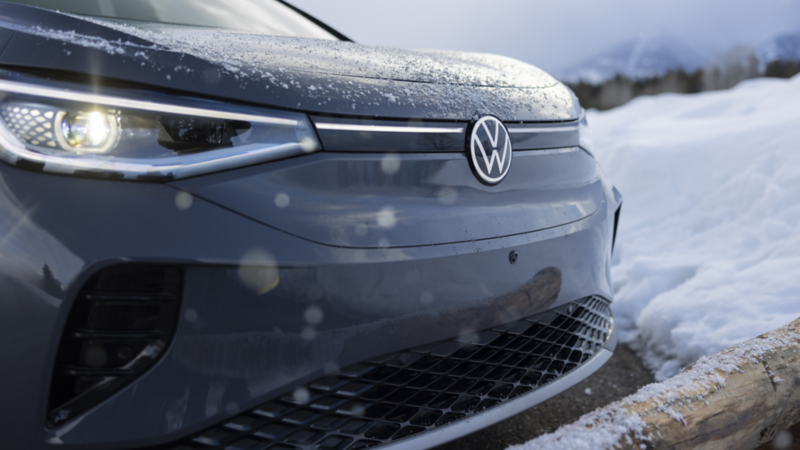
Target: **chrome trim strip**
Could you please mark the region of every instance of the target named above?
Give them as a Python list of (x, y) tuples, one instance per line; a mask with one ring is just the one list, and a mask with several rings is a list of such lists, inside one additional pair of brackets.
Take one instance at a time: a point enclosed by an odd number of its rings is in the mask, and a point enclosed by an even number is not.
[(568, 153), (580, 151), (579, 146), (572, 146), (566, 147), (547, 149), (537, 150), (515, 150), (515, 157), (530, 156), (540, 156), (547, 155)]
[(612, 325), (612, 329), (611, 333), (604, 346), (604, 348), (610, 351), (614, 351), (618, 342), (618, 336), (616, 324), (612, 314), (610, 321)]
[(507, 403), (461, 420), (429, 432), (423, 433), (380, 447), (383, 450), (422, 450), (434, 447), (462, 437), (506, 419), (547, 400), (575, 385), (592, 374), (610, 359), (614, 353), (603, 347), (599, 353), (591, 359), (568, 374), (541, 388)]
[(297, 120), (235, 113), (144, 101), (71, 91), (57, 89), (4, 80), (0, 80), (0, 91), (71, 101), (147, 111), (222, 119), (246, 121), (260, 123), (289, 126), (298, 126), (302, 123)]
[(464, 131), (463, 127), (459, 128), (437, 127), (413, 127), (391, 126), (364, 125), (352, 124), (323, 123), (315, 123), (316, 129), (323, 130), (346, 131), (377, 132), (398, 133), (434, 133), (439, 134), (460, 133)]
[(552, 127), (530, 128), (508, 128), (508, 132), (513, 134), (532, 133), (541, 133), (564, 132), (574, 132), (578, 130), (578, 126), (571, 126), (567, 127)]

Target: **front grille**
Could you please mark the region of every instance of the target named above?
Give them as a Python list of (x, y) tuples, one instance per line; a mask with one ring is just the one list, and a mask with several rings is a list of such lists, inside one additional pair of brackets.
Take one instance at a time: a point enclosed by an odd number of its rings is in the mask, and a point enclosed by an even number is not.
[(364, 361), (317, 380), (167, 448), (174, 450), (221, 448), (233, 450), (311, 450), (354, 450), (377, 446), (429, 431), (497, 406), (541, 387), (574, 370), (601, 350), (612, 330), (610, 310), (606, 299), (591, 296), (518, 321), (445, 341)]

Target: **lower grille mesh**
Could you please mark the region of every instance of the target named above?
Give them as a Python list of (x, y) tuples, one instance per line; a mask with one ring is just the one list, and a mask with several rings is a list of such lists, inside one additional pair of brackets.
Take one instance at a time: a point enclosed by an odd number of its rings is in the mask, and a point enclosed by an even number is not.
[(384, 444), (428, 431), (481, 412), (539, 388), (574, 370), (600, 351), (609, 336), (612, 324), (608, 301), (593, 295), (522, 320), (457, 338), (371, 359), (340, 370), (196, 435), (178, 444), (166, 447), (172, 450), (222, 448), (233, 450), (356, 450)]

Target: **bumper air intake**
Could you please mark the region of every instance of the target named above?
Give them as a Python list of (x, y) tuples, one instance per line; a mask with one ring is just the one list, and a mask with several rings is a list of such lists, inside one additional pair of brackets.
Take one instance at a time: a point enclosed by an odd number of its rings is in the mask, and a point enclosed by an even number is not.
[(50, 390), (47, 427), (57, 427), (98, 404), (128, 384), (151, 367), (164, 352), (174, 333), (181, 295), (183, 272), (180, 267), (139, 264), (129, 264), (111, 267), (100, 271), (84, 285), (70, 311), (59, 346)]

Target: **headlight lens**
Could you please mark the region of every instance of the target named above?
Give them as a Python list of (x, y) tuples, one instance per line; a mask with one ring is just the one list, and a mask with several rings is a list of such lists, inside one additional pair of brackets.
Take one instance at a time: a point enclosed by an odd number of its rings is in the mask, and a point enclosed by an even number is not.
[(585, 111), (581, 116), (579, 123), (579, 146), (581, 147), (591, 154), (595, 153), (594, 152), (594, 147), (591, 129), (588, 126), (588, 122), (586, 118)]
[[(59, 111), (55, 116), (55, 124), (59, 125), (60, 133), (56, 131), (56, 137), (63, 150), (82, 151), (93, 153), (105, 153), (115, 146), (119, 133), (119, 124), (115, 115), (97, 111), (86, 112), (82, 111), (74, 113)], [(34, 131), (43, 127), (34, 127)], [(33, 113), (38, 112), (33, 109)]]
[(66, 91), (15, 82), (0, 79), (0, 157), (16, 165), (21, 161), (48, 172), (97, 175), (129, 179), (176, 179), (313, 152), (321, 149), (309, 120), (304, 114), (260, 109), (257, 114), (242, 114), (219, 110), (156, 103)]

